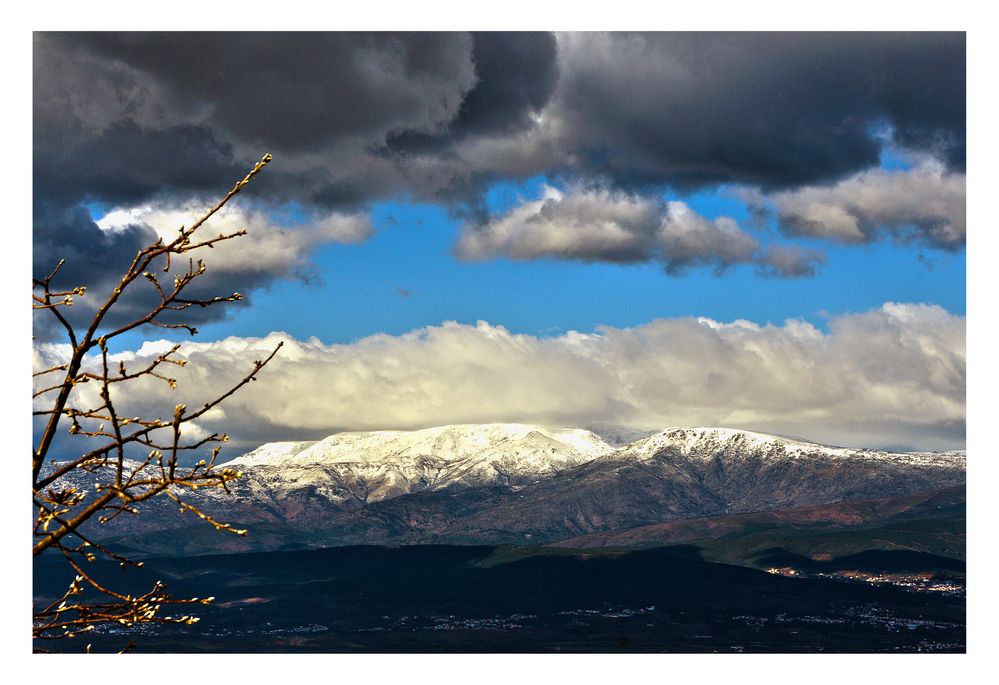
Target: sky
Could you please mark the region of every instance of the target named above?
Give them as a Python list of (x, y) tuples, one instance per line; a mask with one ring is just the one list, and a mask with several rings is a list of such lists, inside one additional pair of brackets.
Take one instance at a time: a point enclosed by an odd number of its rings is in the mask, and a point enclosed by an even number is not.
[[(71, 311), (76, 322), (85, 320), (137, 247), (192, 221), (267, 151), (275, 160), (205, 230), (249, 229), (249, 235), (213, 250), (200, 288), (215, 295), (239, 290), (244, 302), (194, 313), (199, 333), (184, 349), (192, 362), (186, 389), (150, 387), (120, 399), (146, 411), (242, 374), (249, 355), (280, 339), (287, 345), (260, 383), (203, 423), (206, 432), (223, 426), (247, 447), (272, 439), (309, 439), (346, 429), (416, 428), (445, 423), (499, 421), (631, 426), (720, 425), (790, 434), (836, 444), (921, 449), (963, 448), (965, 432), (965, 38), (959, 33), (768, 34), (217, 34), (36, 33), (34, 40), (34, 271), (41, 276), (64, 256), (63, 284), (89, 287)], [(120, 338), (113, 349), (125, 360), (147, 357), (178, 336), (153, 328)], [(35, 357), (39, 365), (66, 352), (50, 319), (35, 317)], [(118, 323), (149, 305), (149, 289), (124, 299)]]

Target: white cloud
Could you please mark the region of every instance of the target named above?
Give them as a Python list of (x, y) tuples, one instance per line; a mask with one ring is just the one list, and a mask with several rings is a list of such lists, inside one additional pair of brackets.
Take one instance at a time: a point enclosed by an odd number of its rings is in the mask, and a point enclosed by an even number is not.
[[(223, 241), (210, 250), (200, 250), (197, 256), (215, 273), (259, 273), (282, 277), (292, 275), (307, 266), (309, 253), (320, 245), (331, 242), (354, 243), (366, 240), (375, 232), (369, 217), (364, 214), (331, 213), (309, 217), (303, 221), (282, 220), (273, 215), (226, 206), (208, 221), (196, 235), (202, 240), (247, 229), (247, 235), (232, 241)], [(190, 205), (170, 206), (143, 205), (113, 209), (96, 222), (104, 231), (114, 232), (131, 225), (147, 225), (166, 241), (172, 240), (181, 226), (189, 225), (204, 213), (206, 207)]]
[(672, 201), (667, 204), (667, 210), (660, 226), (656, 237), (666, 261), (668, 270), (680, 269), (690, 264), (715, 264), (721, 266), (752, 261), (759, 244), (755, 239), (740, 229), (735, 221), (728, 217), (720, 217), (711, 221), (692, 210), (684, 202)]
[(860, 243), (880, 239), (885, 232), (907, 241), (913, 239), (938, 247), (954, 249), (964, 246), (966, 235), (966, 180), (964, 174), (949, 172), (938, 162), (924, 159), (908, 170), (873, 169), (859, 173), (828, 186), (809, 186), (773, 194), (768, 198), (775, 208), (781, 225), (789, 232), (800, 235), (824, 238), (845, 243)]
[(501, 256), (522, 260), (550, 257), (561, 259), (623, 263), (660, 261), (668, 273), (679, 273), (692, 266), (709, 266), (720, 270), (736, 264), (756, 263), (772, 274), (784, 276), (812, 275), (818, 256), (812, 253), (783, 250), (775, 257), (772, 250), (763, 250), (755, 238), (742, 230), (729, 216), (707, 219), (679, 200), (667, 202), (655, 196), (641, 196), (601, 187), (574, 187), (564, 192), (546, 185), (541, 198), (524, 202), (479, 226), (465, 225), (454, 251), (463, 259), (485, 259)]
[(506, 213), (491, 220), (483, 226), (465, 226), (456, 249), (459, 256), (468, 259), (484, 259), (501, 255), (517, 259), (552, 257), (590, 261), (644, 261), (651, 258), (655, 233), (664, 209), (663, 203), (657, 199), (640, 197), (601, 188), (573, 190), (566, 193), (545, 185), (541, 199), (523, 202)]
[[(619, 424), (641, 427), (716, 425), (781, 432), (839, 444), (877, 446), (963, 447), (965, 412), (965, 319), (932, 305), (889, 303), (876, 310), (831, 318), (828, 333), (798, 319), (764, 327), (748, 321), (723, 323), (701, 318), (663, 319), (632, 329), (602, 328), (592, 333), (570, 332), (556, 338), (519, 335), (481, 321), (474, 326), (448, 322), (398, 336), (376, 335), (348, 344), (324, 344), (316, 340), (298, 341), (278, 332), (261, 339), (230, 338), (216, 342), (186, 344), (181, 352), (191, 363), (175, 372), (181, 386), (172, 392), (162, 383), (135, 384), (115, 400), (125, 414), (169, 414), (177, 401), (196, 407), (212, 393), (235, 382), (282, 339), (286, 344), (259, 379), (226, 401), (225, 412), (199, 420), (202, 430), (230, 432), (243, 446), (275, 439), (318, 437), (340, 429), (413, 428), (460, 422), (518, 421), (574, 425)], [(158, 346), (121, 356), (130, 366), (149, 359)], [(45, 364), (49, 348), (38, 348), (36, 364)]]

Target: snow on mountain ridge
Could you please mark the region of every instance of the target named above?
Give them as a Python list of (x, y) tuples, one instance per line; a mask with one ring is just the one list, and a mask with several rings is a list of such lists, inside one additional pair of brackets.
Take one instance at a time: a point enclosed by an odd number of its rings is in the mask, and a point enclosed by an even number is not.
[(486, 485), (516, 488), (544, 479), (613, 451), (613, 447), (589, 431), (522, 424), (466, 424), (442, 426), (412, 431), (345, 432), (332, 435), (315, 443), (299, 443), (303, 449), (296, 449), (296, 443), (277, 443), (263, 446), (227, 463), (246, 472), (246, 480), (232, 487), (254, 492), (259, 496), (276, 497), (306, 487), (314, 487), (328, 499), (350, 507), (349, 502), (374, 502), (417, 491), (455, 486), (472, 487)]
[(840, 459), (857, 459), (947, 465), (965, 461), (966, 457), (963, 451), (938, 452), (896, 452), (863, 448), (851, 448), (825, 445), (796, 438), (738, 429), (711, 427), (696, 427), (692, 428), (672, 427), (626, 446), (624, 450), (646, 458), (668, 449), (689, 458), (710, 459), (720, 454), (741, 454), (769, 458), (801, 458), (818, 456)]
[(759, 469), (776, 469), (781, 462), (810, 469), (854, 467), (857, 473), (887, 469), (942, 473), (965, 469), (965, 455), (954, 453), (904, 453), (826, 446), (798, 439), (738, 429), (708, 427), (670, 428), (622, 446), (614, 446), (592, 431), (525, 424), (457, 424), (410, 431), (340, 432), (313, 443), (270, 443), (228, 463), (244, 471), (246, 476), (231, 488), (271, 502), (308, 488), (339, 507), (352, 507), (425, 490), (435, 491), (453, 487), (501, 487), (515, 490), (556, 477), (561, 473), (590, 463), (599, 468), (600, 462), (618, 465), (664, 461), (672, 469), (699, 471), (714, 464), (725, 464), (724, 469)]
[[(349, 463), (410, 462), (416, 459), (428, 457), (446, 462), (459, 462), (487, 452), (494, 453), (501, 451), (516, 453), (518, 446), (537, 434), (557, 443), (551, 447), (559, 452), (577, 453), (581, 461), (609, 452), (614, 448), (597, 435), (581, 429), (561, 428), (524, 424), (457, 424), (410, 431), (341, 432), (314, 443), (269, 443), (231, 461), (232, 465), (261, 466)], [(302, 445), (302, 449), (295, 450), (292, 445)]]
[[(590, 430), (526, 424), (456, 424), (409, 431), (338, 432), (320, 441), (267, 443), (229, 462), (235, 466), (297, 466), (326, 464), (411, 465), (426, 458), (452, 465), (479, 457), (489, 462), (517, 460), (520, 473), (531, 469), (529, 455), (533, 455), (542, 471), (550, 471), (551, 461), (566, 465), (586, 462), (599, 457), (625, 458), (629, 455), (644, 458), (668, 449), (687, 457), (710, 458), (722, 452), (792, 457), (819, 454), (829, 457), (930, 461), (936, 459), (964, 459), (964, 452), (901, 452), (832, 446), (780, 435), (723, 427), (670, 427), (624, 444)], [(537, 445), (539, 437), (554, 442), (546, 449)]]
[(298, 442), (273, 442), (263, 444), (251, 451), (229, 461), (226, 465), (235, 465), (239, 464), (248, 466), (277, 461), (296, 455), (315, 444), (315, 441), (300, 441)]
[(717, 447), (721, 445), (737, 446), (750, 449), (778, 445), (813, 451), (818, 449), (827, 454), (844, 453), (850, 450), (783, 436), (739, 429), (719, 427), (670, 427), (635, 443), (647, 444), (653, 448), (657, 448), (669, 446), (687, 455), (699, 449)]

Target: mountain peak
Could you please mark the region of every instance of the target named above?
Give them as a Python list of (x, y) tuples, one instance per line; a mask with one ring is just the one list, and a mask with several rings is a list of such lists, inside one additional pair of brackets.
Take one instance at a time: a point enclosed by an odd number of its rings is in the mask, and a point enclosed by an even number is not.
[[(227, 507), (251, 521), (262, 520), (323, 544), (382, 544), (388, 542), (436, 542), (447, 539), (478, 543), (516, 540), (553, 541), (591, 532), (680, 519), (828, 504), (842, 501), (930, 492), (964, 484), (966, 457), (955, 453), (897, 453), (874, 450), (828, 447), (783, 436), (719, 427), (672, 427), (617, 448), (589, 430), (526, 424), (459, 424), (417, 430), (336, 433), (320, 441), (269, 443), (233, 461), (245, 476), (231, 483), (229, 491), (210, 489), (191, 494), (212, 513)], [(165, 506), (162, 521), (168, 521), (173, 509)]]
[(762, 457), (799, 456), (820, 454), (827, 457), (853, 457), (920, 460), (933, 459), (935, 453), (913, 453), (830, 446), (793, 437), (735, 428), (712, 426), (686, 427), (676, 426), (653, 432), (611, 427), (585, 429), (521, 423), (488, 423), (484, 424), (453, 424), (413, 430), (352, 431), (336, 433), (318, 441), (267, 443), (235, 459), (230, 463), (248, 466), (300, 466), (305, 465), (407, 463), (428, 459), (445, 464), (459, 464), (471, 459), (520, 462), (516, 470), (529, 470), (529, 459), (539, 459), (543, 468), (552, 462), (579, 463), (610, 455), (647, 458), (666, 450), (687, 457), (705, 459), (720, 454), (741, 454)]
[(739, 429), (719, 427), (671, 427), (629, 445), (628, 452), (641, 458), (648, 458), (667, 450), (687, 458), (703, 460), (725, 455), (768, 459), (816, 457), (921, 463), (925, 464), (936, 461), (945, 464), (964, 461), (965, 455), (961, 451), (939, 452), (897, 452), (866, 448), (852, 448), (827, 445), (792, 437)]
[(610, 451), (614, 448), (593, 432), (582, 429), (511, 423), (492, 423), (488, 424), (454, 424), (414, 430), (358, 431), (336, 433), (314, 443), (268, 443), (245, 455), (235, 458), (232, 463), (255, 465), (361, 463), (396, 462), (427, 458), (448, 462), (459, 462), (473, 458), (486, 452), (515, 454), (538, 447), (539, 442), (548, 442), (551, 450), (572, 456), (574, 461), (585, 461)]
[(709, 441), (723, 443), (740, 443), (748, 446), (777, 444), (806, 447), (829, 449), (835, 450), (840, 448), (786, 436), (734, 428), (720, 427), (672, 427), (664, 430), (657, 434), (665, 437), (675, 442), (689, 445), (702, 444)]

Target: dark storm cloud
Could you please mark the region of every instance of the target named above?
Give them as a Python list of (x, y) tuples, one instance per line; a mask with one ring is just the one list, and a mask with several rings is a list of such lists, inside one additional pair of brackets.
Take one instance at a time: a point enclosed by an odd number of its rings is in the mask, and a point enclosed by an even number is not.
[(158, 195), (200, 194), (211, 188), (220, 195), (247, 172), (246, 165), (234, 164), (231, 145), (219, 141), (212, 131), (204, 126), (181, 125), (160, 129), (146, 129), (131, 120), (116, 121), (91, 137), (62, 145), (56, 136), (48, 139), (42, 131), (35, 134), (34, 193), (37, 201), (71, 203), (89, 199), (106, 203), (136, 203)]
[(360, 203), (402, 192), (430, 199), (479, 190), (469, 179), (542, 173), (593, 176), (618, 185), (735, 183), (785, 188), (839, 178), (877, 164), (881, 143), (872, 133), (872, 127), (891, 127), (899, 145), (930, 150), (960, 165), (963, 159), (965, 101), (963, 33), (673, 34), (536, 34), (171, 33), (117, 34), (37, 34), (35, 52), (36, 155), (54, 160), (35, 175), (44, 177), (59, 162), (75, 172), (87, 169), (80, 157), (100, 161), (93, 173), (81, 175), (78, 184), (97, 183), (105, 196), (114, 191), (98, 172), (127, 174), (121, 192), (194, 187), (216, 192), (218, 179), (268, 150), (278, 155), (282, 171), (269, 174), (268, 191), (326, 204)]
[(473, 38), (473, 59), (478, 80), (463, 102), (459, 115), (450, 129), (460, 132), (488, 132), (507, 131), (528, 125), (530, 115), (540, 112), (547, 103), (556, 85), (558, 76), (557, 49), (555, 36), (543, 33), (474, 33)]
[(281, 199), (358, 203), (386, 191), (403, 190), (391, 170), (370, 168), (384, 163), (372, 158), (370, 148), (383, 145), (388, 134), (407, 131), (440, 132), (453, 120), (477, 76), (471, 60), (471, 38), (465, 34), (205, 34), (159, 33), (127, 34), (37, 34), (35, 44), (35, 119), (36, 179), (43, 191), (96, 196), (107, 202), (132, 201), (157, 194), (197, 191), (215, 193), (267, 150), (281, 160), (280, 170), (271, 170), (259, 183)]
[(213, 33), (78, 34), (60, 37), (112, 60), (120, 60), (154, 78), (174, 99), (210, 103), (214, 122), (240, 140), (284, 150), (309, 150), (344, 137), (378, 138), (389, 132), (409, 130), (433, 131), (451, 121), (476, 77), (469, 58), (471, 39), (467, 34), (245, 33)]
[(483, 33), (473, 33), (472, 59), (477, 79), (474, 87), (470, 90), (462, 103), (458, 114), (446, 130), (435, 135), (415, 132), (409, 132), (394, 136), (389, 141), (388, 147), (395, 151), (430, 151), (456, 139), (473, 134), (508, 133), (531, 126), (536, 115), (547, 105), (558, 81), (557, 45), (554, 35), (542, 33)]
[(946, 154), (957, 165), (963, 164), (965, 119), (965, 40), (963, 34), (798, 33), (568, 34), (559, 38), (563, 67), (557, 108), (580, 169), (603, 174), (621, 183), (669, 183), (693, 185), (717, 182), (786, 187), (839, 177), (878, 164), (880, 142), (871, 135), (872, 125), (892, 126), (899, 144)]

